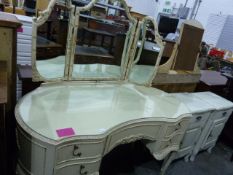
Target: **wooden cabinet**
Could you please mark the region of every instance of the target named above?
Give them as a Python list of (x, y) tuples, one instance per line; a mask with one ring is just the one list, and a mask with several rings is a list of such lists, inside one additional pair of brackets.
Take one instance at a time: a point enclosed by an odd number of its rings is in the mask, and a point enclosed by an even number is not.
[(14, 131), (14, 117), (13, 113), (14, 111), (14, 107), (16, 103), (16, 46), (17, 40), (16, 42), (17, 28), (21, 25), (15, 16), (0, 12), (0, 77), (1, 81), (0, 83), (1, 107), (0, 112), (2, 112), (0, 116), (0, 122), (1, 150), (3, 150), (3, 154), (0, 155), (0, 162), (5, 162), (0, 166), (4, 165), (3, 170), (3, 174), (7, 172), (5, 170), (7, 164), (9, 171), (13, 171), (6, 174), (13, 173), (14, 169), (14, 163), (11, 161), (14, 157), (15, 152), (14, 145), (15, 140)]

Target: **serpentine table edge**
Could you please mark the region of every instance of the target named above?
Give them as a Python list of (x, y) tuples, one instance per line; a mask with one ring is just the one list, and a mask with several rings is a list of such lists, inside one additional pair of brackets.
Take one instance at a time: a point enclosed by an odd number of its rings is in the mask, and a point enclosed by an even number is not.
[[(72, 172), (78, 167), (79, 171), (79, 175), (89, 174), (98, 175), (98, 173), (102, 158), (113, 149), (119, 145), (133, 142), (139, 140), (145, 140), (145, 144), (152, 154), (157, 160), (161, 160), (165, 159), (161, 169), (161, 174), (164, 174), (167, 168), (173, 159), (176, 153), (179, 149), (180, 143), (183, 138), (186, 129), (191, 115), (190, 113), (186, 113), (176, 118), (171, 119), (165, 118), (141, 118), (136, 120), (132, 120), (122, 123), (99, 135), (87, 135), (70, 137), (57, 140), (46, 138), (27, 126), (21, 118), (18, 110), (19, 106), (25, 97), (16, 105), (15, 113), (17, 122), (17, 144), (19, 151), (18, 168), (17, 168), (20, 175), (32, 174), (39, 175), (63, 175), (68, 172)], [(30, 156), (28, 161), (29, 154)]]

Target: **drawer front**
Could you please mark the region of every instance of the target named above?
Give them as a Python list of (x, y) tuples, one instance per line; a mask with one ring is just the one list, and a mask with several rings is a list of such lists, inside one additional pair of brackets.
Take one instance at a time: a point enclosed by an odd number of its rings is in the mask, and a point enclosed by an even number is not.
[(182, 133), (184, 133), (188, 122), (188, 120), (184, 120), (180, 122), (172, 125), (169, 124), (167, 127), (166, 134), (165, 132), (165, 137), (168, 138), (172, 137), (177, 134)]
[(58, 147), (56, 153), (56, 163), (59, 164), (68, 161), (73, 160), (90, 158), (94, 158), (102, 156), (104, 147), (104, 141), (102, 140), (98, 141), (97, 139), (97, 141), (81, 142), (70, 143), (65, 145), (61, 146)]
[(129, 126), (126, 127), (116, 131), (111, 134), (108, 139), (105, 154), (110, 151), (115, 147), (118, 145), (132, 142), (143, 139), (156, 140), (159, 136), (159, 132), (162, 126), (161, 123), (152, 124), (147, 123), (149, 124), (137, 124)]
[(195, 145), (199, 138), (201, 133), (201, 128), (195, 128), (187, 131), (186, 132), (183, 139), (181, 143), (181, 149), (183, 149), (189, 147), (193, 147)]
[(206, 123), (208, 119), (211, 114), (211, 112), (205, 112), (207, 113), (193, 114), (193, 115), (190, 121), (190, 123), (188, 128), (190, 129), (199, 127), (203, 127)]
[(207, 139), (206, 140), (205, 144), (208, 144), (210, 142), (217, 141), (217, 140), (223, 129), (224, 128), (226, 119), (224, 121), (224, 119), (220, 121), (214, 121), (213, 127), (212, 128), (209, 134), (208, 135)]
[(228, 110), (215, 111), (211, 116), (211, 119), (213, 120), (222, 119), (220, 118), (225, 118), (226, 117), (227, 118), (231, 115), (232, 111), (232, 109), (228, 109)]
[(55, 175), (92, 175), (98, 172), (99, 170), (100, 164), (100, 160), (99, 160), (95, 162), (83, 163), (70, 163), (63, 166), (59, 166), (55, 168)]

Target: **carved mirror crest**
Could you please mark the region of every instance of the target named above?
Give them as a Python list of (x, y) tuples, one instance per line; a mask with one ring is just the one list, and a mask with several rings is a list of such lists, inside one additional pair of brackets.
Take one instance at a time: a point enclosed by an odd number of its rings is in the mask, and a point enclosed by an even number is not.
[(126, 2), (123, 0), (111, 0), (101, 1), (93, 0), (86, 4), (80, 1), (76, 1), (75, 14), (76, 19), (73, 22), (74, 27), (73, 39), (71, 44), (72, 48), (70, 69), (69, 73), (70, 73), (71, 80), (120, 80), (124, 79), (129, 57), (130, 49), (134, 38), (133, 37), (136, 27), (136, 20), (131, 17)]
[(130, 58), (129, 71), (127, 74), (128, 76), (129, 82), (130, 82), (142, 85), (151, 86), (153, 80), (158, 70), (163, 52), (165, 43), (163, 43), (163, 42), (160, 35), (159, 36), (157, 24), (153, 18), (151, 17), (146, 17), (139, 23), (139, 28), (138, 26), (136, 34), (136, 38), (134, 41), (134, 49)]
[(66, 45), (67, 41), (67, 33), (69, 24), (70, 14), (72, 10), (71, 5), (68, 0), (61, 4), (59, 0), (51, 0), (48, 5), (47, 9), (43, 11), (37, 11), (37, 17), (33, 18), (32, 57), (33, 79), (35, 81), (55, 81), (67, 79), (68, 73), (67, 65), (68, 63), (67, 49)]

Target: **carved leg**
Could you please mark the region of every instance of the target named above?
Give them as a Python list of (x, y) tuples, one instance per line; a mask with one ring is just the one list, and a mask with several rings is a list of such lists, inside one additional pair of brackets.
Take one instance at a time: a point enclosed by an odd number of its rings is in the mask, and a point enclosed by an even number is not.
[(196, 156), (194, 153), (190, 158), (190, 161), (193, 162), (195, 160)]
[(173, 152), (168, 155), (170, 156), (167, 156), (163, 163), (161, 168), (160, 175), (165, 175), (165, 173), (169, 165), (171, 164), (172, 160), (174, 160), (175, 157), (177, 152)]
[(186, 163), (189, 162), (190, 158), (190, 155), (186, 155), (188, 156), (185, 156), (184, 160)]
[(210, 155), (212, 152), (213, 147), (209, 147), (211, 148), (207, 148), (209, 149), (207, 151)]

